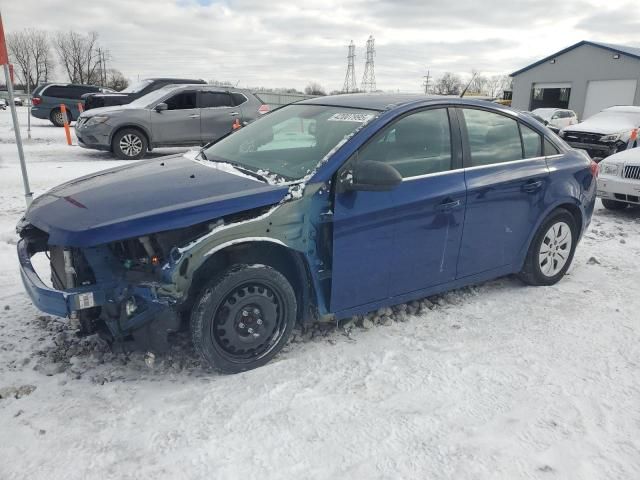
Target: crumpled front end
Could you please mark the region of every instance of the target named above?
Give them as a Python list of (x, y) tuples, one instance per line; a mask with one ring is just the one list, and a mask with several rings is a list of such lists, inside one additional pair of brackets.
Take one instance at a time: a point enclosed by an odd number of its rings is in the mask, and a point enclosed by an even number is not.
[[(17, 246), (22, 278), (26, 290), (37, 308), (42, 311), (56, 316), (79, 319), (82, 329), (85, 333), (102, 332), (108, 334), (114, 340), (132, 340), (145, 342), (145, 348), (160, 350), (167, 348), (166, 334), (179, 328), (178, 304), (180, 299), (166, 294), (169, 289), (164, 287), (162, 265), (168, 253), (153, 235), (115, 242), (105, 245), (82, 248), (48, 244), (49, 237), (47, 233), (29, 224), (20, 224), (17, 229), (21, 238)], [(49, 261), (50, 282), (41, 278), (31, 262), (35, 254), (45, 254)]]

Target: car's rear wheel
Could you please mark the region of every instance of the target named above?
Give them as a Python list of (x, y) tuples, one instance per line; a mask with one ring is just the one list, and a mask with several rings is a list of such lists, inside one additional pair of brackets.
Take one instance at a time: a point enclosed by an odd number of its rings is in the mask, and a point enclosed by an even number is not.
[(602, 199), (602, 203), (605, 208), (609, 210), (622, 210), (627, 208), (628, 204), (627, 203), (614, 200), (606, 199)]
[[(60, 108), (56, 108), (51, 111), (50, 116), (50, 120), (54, 126), (59, 127), (63, 127), (65, 122), (65, 116), (61, 110)], [(69, 116), (69, 121), (71, 121), (71, 117)], [(69, 115), (69, 111), (68, 113), (67, 111), (67, 115)]]
[(221, 275), (208, 283), (196, 299), (191, 315), (191, 331), (194, 347), (211, 367), (223, 373), (236, 373), (262, 366), (272, 359), (287, 342), (296, 321), (296, 298), (293, 289), (288, 281), (281, 273), (269, 266), (240, 264), (230, 268)]
[(148, 145), (145, 135), (140, 131), (136, 129), (123, 129), (115, 134), (112, 140), (112, 150), (116, 157), (123, 160), (133, 160), (142, 158), (147, 151)]
[(524, 266), (519, 276), (526, 283), (533, 285), (551, 285), (557, 283), (565, 274), (571, 264), (577, 243), (578, 231), (575, 218), (567, 210), (557, 209), (543, 223), (536, 234), (530, 246)]

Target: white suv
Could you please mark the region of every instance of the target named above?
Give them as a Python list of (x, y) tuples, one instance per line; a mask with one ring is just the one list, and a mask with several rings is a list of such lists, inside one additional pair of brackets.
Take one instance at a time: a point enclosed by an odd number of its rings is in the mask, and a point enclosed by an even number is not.
[(571, 110), (555, 108), (539, 108), (532, 111), (532, 113), (542, 118), (548, 126), (556, 127), (557, 129), (561, 129), (565, 127), (579, 123), (576, 113)]
[(611, 210), (621, 210), (632, 204), (640, 205), (640, 148), (633, 148), (610, 156), (604, 159), (600, 164), (600, 175), (597, 182), (597, 195), (601, 198), (604, 207)]

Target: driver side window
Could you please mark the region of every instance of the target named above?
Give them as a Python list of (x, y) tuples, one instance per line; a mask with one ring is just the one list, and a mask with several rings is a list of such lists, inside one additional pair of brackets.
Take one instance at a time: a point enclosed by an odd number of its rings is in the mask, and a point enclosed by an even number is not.
[(372, 140), (359, 151), (358, 158), (362, 161), (377, 161), (389, 164), (397, 170), (403, 178), (407, 178), (450, 170), (452, 165), (451, 138), (448, 114), (446, 108), (438, 108), (418, 112), (408, 115), (394, 122), (376, 134)]

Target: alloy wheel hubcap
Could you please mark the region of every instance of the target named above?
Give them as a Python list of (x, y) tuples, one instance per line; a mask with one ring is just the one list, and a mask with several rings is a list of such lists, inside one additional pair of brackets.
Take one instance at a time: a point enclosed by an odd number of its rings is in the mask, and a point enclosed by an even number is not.
[(142, 141), (137, 135), (131, 134), (125, 134), (121, 139), (119, 143), (120, 148), (123, 153), (128, 156), (131, 157), (138, 155), (142, 149)]
[(564, 222), (557, 222), (551, 226), (545, 235), (541, 244), (539, 254), (539, 265), (542, 273), (548, 277), (552, 277), (558, 274), (563, 268), (567, 264), (571, 250), (572, 244), (572, 233), (568, 224)]

